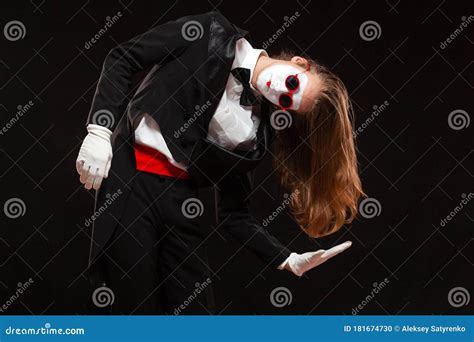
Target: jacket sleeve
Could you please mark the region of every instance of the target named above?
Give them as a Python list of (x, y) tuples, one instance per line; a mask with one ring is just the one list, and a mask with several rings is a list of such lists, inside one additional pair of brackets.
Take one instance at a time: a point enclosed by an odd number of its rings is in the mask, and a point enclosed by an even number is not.
[(248, 174), (241, 174), (239, 175), (232, 175), (227, 177), (219, 183), (218, 208), (219, 229), (228, 233), (241, 244), (255, 254), (266, 263), (276, 269), (290, 255), (291, 251), (283, 245), (263, 227), (259, 223), (255, 217), (250, 213), (249, 202), (249, 197), (251, 193), (251, 186)]
[(86, 124), (98, 124), (113, 130), (120, 119), (128, 93), (131, 87), (132, 77), (135, 73), (157, 64), (162, 64), (181, 55), (185, 50), (202, 39), (208, 39), (211, 19), (213, 12), (203, 14), (183, 17), (175, 21), (171, 21), (151, 29), (111, 49), (105, 59), (97, 86), (88, 118)]

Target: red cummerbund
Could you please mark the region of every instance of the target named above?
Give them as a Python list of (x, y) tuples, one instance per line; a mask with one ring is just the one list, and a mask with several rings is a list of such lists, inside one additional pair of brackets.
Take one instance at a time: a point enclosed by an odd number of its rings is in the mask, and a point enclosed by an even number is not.
[(135, 144), (134, 148), (136, 160), (136, 166), (137, 170), (175, 178), (187, 179), (191, 178), (187, 171), (181, 169), (175, 166), (170, 163), (166, 156), (159, 151), (150, 147), (143, 145), (139, 144)]

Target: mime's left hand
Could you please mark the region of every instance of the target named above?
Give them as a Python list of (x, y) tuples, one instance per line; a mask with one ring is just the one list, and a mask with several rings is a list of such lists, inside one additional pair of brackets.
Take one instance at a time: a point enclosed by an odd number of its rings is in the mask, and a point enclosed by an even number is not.
[(314, 268), (347, 249), (352, 245), (352, 241), (346, 241), (327, 250), (321, 249), (317, 251), (304, 253), (305, 254), (291, 253), (290, 255), (284, 263), (280, 267), (285, 269), (291, 272), (300, 277), (307, 271)]

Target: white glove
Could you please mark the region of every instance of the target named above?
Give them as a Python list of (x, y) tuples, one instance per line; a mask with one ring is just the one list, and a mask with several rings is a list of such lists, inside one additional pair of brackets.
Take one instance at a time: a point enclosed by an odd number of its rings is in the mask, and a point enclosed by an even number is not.
[(85, 185), (86, 190), (87, 189), (95, 188), (96, 190), (100, 188), (103, 178), (107, 178), (110, 169), (112, 156), (112, 148), (110, 138), (112, 133), (108, 128), (90, 123), (87, 127), (89, 133), (85, 138), (80, 149), (78, 157), (76, 161), (76, 169), (80, 176), (80, 182)]
[(321, 249), (314, 252), (309, 252), (302, 254), (295, 253), (291, 253), (289, 257), (277, 268), (281, 269), (286, 269), (290, 271), (296, 275), (300, 277), (307, 271), (325, 262), (348, 248), (353, 244), (350, 240), (326, 250)]

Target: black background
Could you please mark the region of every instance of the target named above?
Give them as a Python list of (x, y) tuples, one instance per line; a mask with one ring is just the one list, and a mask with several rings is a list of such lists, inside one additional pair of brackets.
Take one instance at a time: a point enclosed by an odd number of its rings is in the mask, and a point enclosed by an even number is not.
[[(75, 169), (75, 161), (80, 144), (86, 133), (85, 122), (104, 58), (112, 47), (156, 25), (189, 14), (218, 10), (238, 26), (250, 31), (254, 47), (259, 47), (281, 27), (285, 17), (299, 12), (300, 16), (267, 50), (274, 54), (284, 47), (299, 53), (305, 52), (331, 68), (345, 81), (354, 104), (357, 128), (370, 116), (375, 105), (390, 103), (358, 136), (360, 172), (365, 192), (381, 204), (380, 214), (373, 218), (361, 217), (332, 236), (316, 240), (307, 238), (287, 213), (280, 214), (267, 228), (295, 252), (328, 248), (349, 239), (354, 243), (350, 249), (298, 279), (286, 271), (269, 270), (254, 256), (225, 236), (214, 235), (208, 241), (216, 297), (222, 314), (350, 314), (370, 294), (374, 285), (387, 278), (389, 282), (358, 314), (472, 314), (472, 302), (457, 309), (448, 303), (448, 292), (455, 287), (462, 287), (473, 294), (473, 204), (469, 202), (444, 228), (439, 224), (462, 200), (462, 195), (473, 192), (472, 124), (457, 131), (448, 125), (448, 114), (460, 108), (473, 116), (473, 23), (442, 50), (440, 46), (473, 11), (468, 2), (422, 1), (226, 1), (102, 1), (1, 1), (0, 26), (19, 19), (26, 27), (26, 37), (17, 41), (9, 41), (0, 34), (0, 126), (4, 126), (15, 114), (18, 106), (33, 101), (34, 106), (0, 138), (0, 205), (12, 198), (21, 198), (27, 207), (24, 215), (13, 220), (0, 211), (0, 305), (16, 292), (17, 285), (33, 278), (34, 284), (3, 313), (10, 314), (86, 314), (87, 282), (84, 276), (89, 249), (90, 228), (84, 226), (84, 221), (93, 211), (93, 193), (83, 189)], [(285, 199), (268, 160), (256, 170), (257, 188), (252, 198), (254, 213), (262, 221)], [(292, 293), (292, 303), (281, 308), (271, 305), (270, 292), (277, 287), (285, 287)], [(370, 41), (362, 40), (358, 28), (368, 20), (375, 20), (381, 27), (380, 38)], [(84, 46), (115, 13), (122, 11), (123, 17), (88, 50)]]

